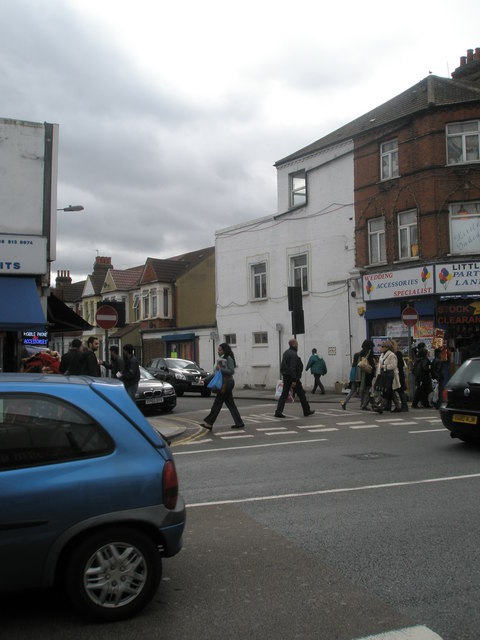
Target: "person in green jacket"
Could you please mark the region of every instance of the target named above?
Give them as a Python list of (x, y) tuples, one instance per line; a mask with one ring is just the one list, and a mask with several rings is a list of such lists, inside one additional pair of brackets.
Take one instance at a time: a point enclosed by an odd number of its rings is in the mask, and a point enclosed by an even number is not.
[(309, 359), (306, 367), (306, 371), (310, 369), (314, 377), (314, 385), (311, 393), (315, 393), (317, 387), (320, 388), (321, 394), (325, 394), (325, 389), (320, 379), (322, 375), (326, 375), (327, 371), (326, 363), (322, 357), (318, 356), (316, 347), (312, 349), (312, 354)]

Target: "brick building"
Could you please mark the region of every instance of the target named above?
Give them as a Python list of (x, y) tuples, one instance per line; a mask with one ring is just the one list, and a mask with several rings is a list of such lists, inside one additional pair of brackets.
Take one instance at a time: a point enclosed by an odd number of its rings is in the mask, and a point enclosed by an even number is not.
[(401, 320), (401, 311), (407, 305), (415, 307), (421, 320), (414, 330), (414, 338), (425, 341), (430, 349), (439, 343), (438, 338), (443, 337), (451, 372), (465, 356), (478, 350), (480, 343), (480, 48), (468, 52), (450, 79), (430, 75), (398, 96), (347, 125), (354, 140), (354, 180), (356, 263), (362, 274), (367, 335), (374, 337), (393, 336), (405, 348), (408, 342), (408, 332)]

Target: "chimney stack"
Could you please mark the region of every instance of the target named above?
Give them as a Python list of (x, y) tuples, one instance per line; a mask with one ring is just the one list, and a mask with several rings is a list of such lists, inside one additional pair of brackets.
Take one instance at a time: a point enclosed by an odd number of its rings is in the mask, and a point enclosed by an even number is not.
[(480, 46), (474, 49), (467, 49), (467, 56), (460, 56), (460, 64), (451, 75), (452, 79), (477, 85), (480, 85)]

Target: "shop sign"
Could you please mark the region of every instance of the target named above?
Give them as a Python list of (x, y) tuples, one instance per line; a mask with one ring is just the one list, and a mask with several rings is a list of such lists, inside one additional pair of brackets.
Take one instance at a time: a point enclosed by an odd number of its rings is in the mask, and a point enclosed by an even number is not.
[(27, 274), (34, 275), (47, 274), (47, 255), (46, 251), (47, 241), (46, 237), (28, 235), (0, 234), (0, 275), (6, 275), (10, 276)]
[(435, 270), (435, 274), (436, 292), (440, 294), (445, 293), (449, 293), (453, 294), (471, 292), (479, 293), (480, 287), (480, 262), (457, 262), (446, 264), (436, 265)]
[(437, 305), (437, 323), (443, 325), (480, 325), (480, 300), (465, 301), (457, 300), (453, 300), (450, 302), (442, 302)]
[(48, 331), (23, 331), (23, 345), (30, 345), (42, 347), (46, 347), (48, 344)]
[(386, 299), (398, 299), (429, 295), (434, 294), (434, 286), (433, 267), (430, 265), (408, 269), (370, 274), (363, 276), (364, 300), (368, 301)]

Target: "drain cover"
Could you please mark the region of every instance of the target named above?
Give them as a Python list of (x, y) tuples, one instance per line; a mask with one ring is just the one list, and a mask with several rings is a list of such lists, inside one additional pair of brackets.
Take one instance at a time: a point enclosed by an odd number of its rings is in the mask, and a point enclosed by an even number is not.
[(367, 452), (369, 453), (350, 454), (346, 457), (350, 457), (362, 460), (373, 460), (382, 458), (395, 457), (393, 454), (391, 454), (380, 452)]

